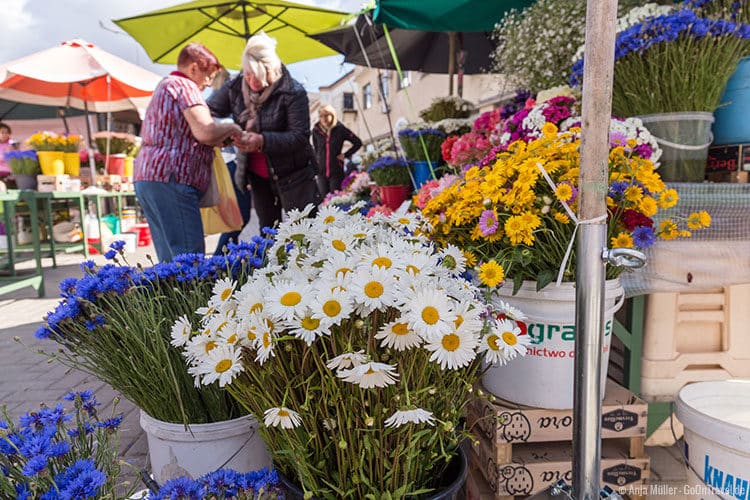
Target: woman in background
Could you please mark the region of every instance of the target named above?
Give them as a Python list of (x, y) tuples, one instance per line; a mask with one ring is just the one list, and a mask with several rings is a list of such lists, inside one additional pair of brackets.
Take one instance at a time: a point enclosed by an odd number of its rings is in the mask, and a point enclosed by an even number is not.
[(209, 186), (214, 152), (212, 147), (221, 145), (227, 138), (239, 136), (242, 131), (235, 123), (214, 123), (202, 94), (221, 67), (215, 55), (202, 44), (192, 43), (184, 47), (178, 57), (177, 68), (159, 83), (147, 108), (141, 131), (143, 140), (134, 174), (136, 195), (146, 217), (159, 260), (165, 262), (182, 253), (205, 254), (205, 244), (200, 208), (200, 199)]
[[(326, 178), (327, 192), (332, 192), (340, 189), (342, 181), (346, 174), (344, 170), (345, 159), (351, 159), (352, 155), (362, 147), (362, 141), (350, 130), (338, 121), (333, 106), (325, 105), (319, 111), (319, 120), (315, 125), (312, 132), (313, 143), (317, 160), (319, 178)], [(347, 141), (352, 145), (342, 154), (343, 145)]]

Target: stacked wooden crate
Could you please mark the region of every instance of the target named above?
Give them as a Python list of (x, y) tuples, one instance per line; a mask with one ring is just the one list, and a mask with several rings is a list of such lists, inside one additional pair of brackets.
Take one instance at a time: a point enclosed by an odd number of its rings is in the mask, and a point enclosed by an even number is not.
[[(556, 410), (525, 407), (499, 400), (491, 401), (483, 390), (479, 392), (485, 395), (473, 401), (468, 410), (468, 423), (476, 440), (470, 455), (470, 471), (467, 483), (467, 498), (474, 500), (503, 500), (523, 497), (543, 490), (558, 480), (572, 481), (572, 437), (573, 423), (572, 410)], [(650, 460), (644, 449), (648, 404), (614, 382), (608, 380), (602, 415), (602, 484), (634, 499), (645, 495), (645, 483), (649, 476)]]

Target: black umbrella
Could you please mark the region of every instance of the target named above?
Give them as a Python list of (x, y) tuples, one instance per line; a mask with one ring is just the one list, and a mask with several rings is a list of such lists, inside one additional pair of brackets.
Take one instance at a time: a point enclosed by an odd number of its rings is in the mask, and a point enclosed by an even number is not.
[[(487, 72), (491, 64), (491, 55), (495, 47), (489, 32), (471, 32), (455, 33), (397, 29), (390, 29), (389, 33), (402, 69), (431, 73), (452, 73), (457, 70), (467, 74)], [(384, 69), (395, 69), (396, 67), (390, 53), (382, 25), (373, 24), (369, 12), (360, 15), (347, 26), (315, 34), (309, 36), (332, 48), (345, 56), (345, 62), (358, 65), (368, 66)], [(463, 67), (455, 68), (455, 56), (458, 52), (458, 61)]]

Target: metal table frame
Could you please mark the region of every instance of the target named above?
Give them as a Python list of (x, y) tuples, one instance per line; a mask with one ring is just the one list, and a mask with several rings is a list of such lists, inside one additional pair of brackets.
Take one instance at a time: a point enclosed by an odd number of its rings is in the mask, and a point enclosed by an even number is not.
[[(21, 191), (13, 190), (0, 193), (0, 200), (3, 206), (3, 218), (6, 229), (8, 268), (9, 276), (0, 276), (0, 294), (9, 293), (28, 286), (32, 286), (36, 290), (39, 297), (44, 297), (45, 293), (44, 286), (44, 277), (41, 259), (40, 238), (39, 234), (37, 205), (35, 199), (35, 191)], [(17, 229), (15, 221), (16, 215), (16, 207), (19, 202), (23, 202), (28, 205), (31, 218), (32, 240), (32, 250), (35, 267), (31, 273), (19, 273), (16, 269), (17, 258), (16, 243)]]

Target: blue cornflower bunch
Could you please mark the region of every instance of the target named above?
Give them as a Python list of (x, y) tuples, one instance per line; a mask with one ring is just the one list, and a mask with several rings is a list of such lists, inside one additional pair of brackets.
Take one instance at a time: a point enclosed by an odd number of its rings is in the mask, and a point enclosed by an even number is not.
[(65, 499), (114, 498), (116, 489), (122, 491), (125, 485), (119, 481), (121, 466), (118, 456), (119, 428), (123, 416), (116, 413), (117, 399), (113, 404), (111, 417), (101, 420), (96, 409), (100, 406), (91, 390), (67, 393), (62, 399), (73, 403), (74, 410), (69, 414), (61, 403), (53, 407), (43, 406), (38, 410), (25, 413), (19, 419), (18, 424), (12, 423), (3, 407), (4, 420), (0, 420), (0, 476), (0, 497), (4, 498), (52, 500)]
[[(89, 260), (80, 266), (84, 276), (66, 278), (60, 283), (61, 301), (45, 318), (45, 324), (36, 331), (36, 338), (53, 340), (64, 348), (50, 356), (68, 365), (92, 374), (108, 383), (151, 416), (162, 421), (182, 423), (207, 423), (238, 417), (245, 412), (217, 388), (195, 388), (178, 351), (171, 346), (171, 327), (181, 315), (192, 317), (197, 309), (206, 303), (218, 281), (226, 277), (243, 284), (249, 275), (263, 264), (266, 250), (273, 242), (274, 229), (266, 229), (263, 236), (257, 236), (250, 242), (230, 243), (225, 254), (220, 256), (185, 254), (176, 256), (172, 262), (155, 264), (146, 268), (130, 266), (124, 263), (123, 242), (114, 242), (105, 256), (114, 261), (99, 267)], [(156, 384), (161, 388), (157, 391), (150, 389)]]
[(447, 136), (443, 131), (433, 128), (405, 128), (398, 132), (399, 140), (407, 158), (416, 161), (430, 161), (436, 164), (441, 158), (441, 153), (440, 146)]
[(410, 185), (411, 181), (408, 164), (404, 159), (392, 156), (382, 156), (373, 162), (368, 169), (368, 173), (371, 179), (379, 186)]
[(4, 157), (14, 175), (37, 175), (40, 171), (36, 151), (32, 150), (12, 150), (3, 154)]
[(150, 494), (147, 498), (151, 500), (243, 500), (268, 500), (284, 498), (279, 486), (279, 479), (276, 471), (265, 468), (260, 470), (246, 473), (240, 473), (233, 470), (223, 469), (212, 472), (194, 480), (188, 477), (181, 477), (167, 481), (156, 493)]
[[(737, 14), (748, 10), (746, 2), (734, 2), (725, 9), (712, 9), (713, 4), (729, 4), (720, 0), (688, 0), (678, 9), (667, 14), (650, 17), (622, 31), (617, 35), (615, 49), (615, 72), (613, 88), (613, 115), (625, 117), (671, 112), (713, 112), (719, 104), (720, 95), (740, 59), (750, 53), (750, 25), (741, 21), (748, 16)], [(572, 86), (581, 86), (584, 60), (580, 59), (572, 65), (570, 81)], [(664, 75), (680, 75), (674, 78), (665, 78)], [(727, 17), (713, 17), (718, 12)]]

